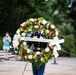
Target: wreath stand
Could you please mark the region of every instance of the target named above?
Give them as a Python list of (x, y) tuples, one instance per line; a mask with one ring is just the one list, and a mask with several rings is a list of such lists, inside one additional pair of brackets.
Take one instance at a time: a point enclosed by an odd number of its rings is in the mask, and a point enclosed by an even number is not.
[(24, 73), (28, 64), (28, 62), (26, 62), (22, 75), (24, 75)]

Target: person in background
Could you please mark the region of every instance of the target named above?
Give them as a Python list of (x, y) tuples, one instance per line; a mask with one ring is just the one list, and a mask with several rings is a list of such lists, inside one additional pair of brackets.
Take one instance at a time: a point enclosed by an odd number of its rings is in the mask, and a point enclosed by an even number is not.
[(12, 43), (13, 43), (14, 50), (15, 56), (15, 58), (18, 62), (19, 58), (19, 53), (17, 48), (19, 43), (17, 39), (18, 38), (17, 35), (14, 35)]
[(3, 38), (3, 44), (4, 56), (4, 60), (9, 60), (8, 55), (8, 53), (10, 49), (11, 37), (10, 38), (8, 31)]

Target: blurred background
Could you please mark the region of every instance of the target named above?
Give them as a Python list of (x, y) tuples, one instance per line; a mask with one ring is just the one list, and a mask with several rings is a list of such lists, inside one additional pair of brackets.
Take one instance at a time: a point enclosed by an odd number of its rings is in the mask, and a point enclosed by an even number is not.
[(36, 18), (43, 17), (47, 20), (52, 22), (57, 28), (59, 31), (59, 37), (63, 37), (65, 39), (65, 43), (63, 44), (62, 45), (62, 49), (60, 52), (59, 50), (60, 56), (76, 57), (76, 39), (75, 41), (76, 37), (76, 0), (0, 0), (0, 50), (2, 50), (2, 39), (6, 32), (9, 32), (11, 37), (13, 37), (13, 36), (18, 28), (19, 28), (20, 24), (30, 18)]

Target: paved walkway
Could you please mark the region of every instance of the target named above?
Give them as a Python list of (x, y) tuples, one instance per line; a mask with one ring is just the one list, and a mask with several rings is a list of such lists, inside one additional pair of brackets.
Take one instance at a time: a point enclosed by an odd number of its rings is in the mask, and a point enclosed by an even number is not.
[[(45, 74), (46, 75), (76, 75), (76, 58), (70, 58), (64, 57), (66, 58), (62, 57), (58, 57), (57, 59), (57, 63), (59, 64), (52, 64), (53, 62), (53, 58), (50, 60), (49, 61), (46, 65)], [(20, 61), (15, 61), (15, 59), (10, 59), (10, 61), (4, 61), (3, 59), (2, 63), (0, 60), (0, 75), (22, 75), (22, 73), (26, 64), (26, 62)], [(32, 72), (31, 63), (28, 63), (26, 69), (24, 73), (24, 75), (33, 75)]]

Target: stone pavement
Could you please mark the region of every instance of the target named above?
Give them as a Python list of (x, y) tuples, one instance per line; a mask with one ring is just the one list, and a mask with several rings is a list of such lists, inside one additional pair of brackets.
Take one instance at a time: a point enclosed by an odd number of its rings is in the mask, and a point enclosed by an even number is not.
[[(62, 57), (58, 57), (57, 59), (57, 63), (59, 64), (52, 64), (53, 62), (53, 58), (50, 60), (49, 61), (46, 65), (45, 71), (45, 75), (76, 75), (76, 58), (72, 58)], [(0, 60), (0, 75), (22, 75), (22, 73), (26, 64), (26, 62), (22, 61), (15, 61), (15, 59), (9, 59), (11, 60), (7, 61), (2, 60), (2, 63)], [(33, 75), (32, 72), (32, 70), (31, 63), (28, 62), (26, 69), (24, 73), (24, 75)]]

